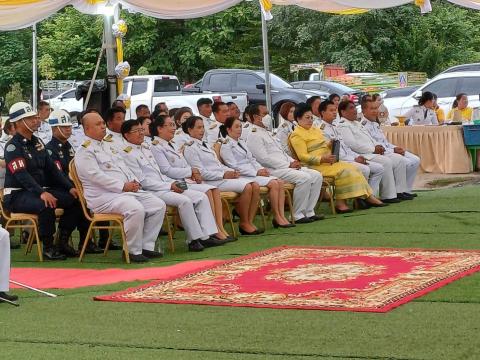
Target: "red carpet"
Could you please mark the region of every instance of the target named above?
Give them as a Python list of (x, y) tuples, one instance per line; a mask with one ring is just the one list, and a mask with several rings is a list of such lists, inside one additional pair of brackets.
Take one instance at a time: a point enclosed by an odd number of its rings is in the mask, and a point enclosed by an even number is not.
[[(190, 261), (171, 266), (163, 267), (146, 268), (130, 270), (126, 269), (107, 269), (103, 270), (87, 269), (44, 268), (12, 268), (10, 279), (41, 289), (69, 289), (90, 286), (96, 286), (128, 281), (155, 280), (161, 280), (184, 275), (193, 271), (224, 262), (221, 260), (206, 260), (202, 261)], [(13, 284), (12, 288), (20, 288)]]
[(147, 302), (278, 308), (313, 309), (347, 311), (386, 312), (413, 299), (445, 285), (457, 279), (480, 270), (480, 251), (405, 249), (292, 247), (291, 247), (280, 247), (223, 262), (222, 264), (210, 265), (184, 276), (173, 276), (167, 281), (156, 281), (149, 284), (110, 295), (94, 298), (98, 300), (129, 302)]

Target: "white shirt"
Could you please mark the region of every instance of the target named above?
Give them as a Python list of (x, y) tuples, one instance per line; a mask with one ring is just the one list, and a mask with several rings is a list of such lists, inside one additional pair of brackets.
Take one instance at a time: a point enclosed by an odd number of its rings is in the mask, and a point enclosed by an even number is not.
[(408, 119), (410, 119), (409, 125), (438, 125), (438, 120), (435, 111), (431, 109), (426, 108), (425, 106), (421, 106), (417, 105), (408, 111), (404, 116)]
[(34, 135), (42, 140), (44, 144), (46, 144), (51, 141), (52, 135), (52, 131), (51, 127), (48, 122), (48, 118), (46, 121), (41, 121), (40, 125), (38, 129), (38, 130), (33, 133)]

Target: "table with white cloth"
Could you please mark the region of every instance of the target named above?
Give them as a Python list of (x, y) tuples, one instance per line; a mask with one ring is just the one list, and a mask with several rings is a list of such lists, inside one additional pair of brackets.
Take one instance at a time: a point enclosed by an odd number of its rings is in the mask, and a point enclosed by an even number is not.
[(421, 158), (420, 170), (429, 173), (458, 174), (470, 173), (472, 170), (471, 158), (465, 146), (463, 135), (462, 126), (389, 126), (382, 127), (383, 132), (391, 143), (403, 148), (417, 155)]

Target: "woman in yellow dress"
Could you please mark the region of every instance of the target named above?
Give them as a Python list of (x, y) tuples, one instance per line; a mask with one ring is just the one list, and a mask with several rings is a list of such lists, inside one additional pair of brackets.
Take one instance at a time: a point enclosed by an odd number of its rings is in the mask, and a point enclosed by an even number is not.
[(290, 136), (290, 143), (297, 157), (303, 165), (309, 167), (322, 173), (323, 177), (333, 177), (335, 181), (336, 205), (337, 212), (342, 213), (351, 212), (346, 203), (346, 199), (359, 198), (365, 199), (368, 206), (381, 207), (386, 205), (373, 196), (372, 190), (362, 174), (354, 165), (344, 162), (337, 162), (336, 156), (331, 154), (331, 141), (326, 139), (322, 131), (318, 128), (312, 127), (313, 121), (313, 115), (309, 106), (303, 103), (296, 106), (294, 116), (298, 125)]
[(452, 107), (447, 116), (448, 121), (457, 121), (468, 122), (472, 120), (473, 110), (471, 107), (468, 107), (468, 97), (466, 93), (461, 93), (456, 96), (456, 100), (453, 103)]

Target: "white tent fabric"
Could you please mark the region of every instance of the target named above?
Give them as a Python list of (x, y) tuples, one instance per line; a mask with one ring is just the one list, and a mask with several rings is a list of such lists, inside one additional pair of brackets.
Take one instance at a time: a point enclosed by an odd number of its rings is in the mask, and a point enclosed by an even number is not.
[[(0, 0), (0, 30), (13, 30), (30, 26), (37, 22), (46, 18), (66, 6), (72, 5), (80, 11), (85, 13), (94, 14), (100, 13), (107, 0)], [(239, 3), (244, 0), (108, 0), (111, 5), (119, 3), (125, 8), (157, 18), (168, 19), (181, 19), (202, 17), (219, 12)], [(270, 0), (274, 5), (295, 5), (319, 11), (346, 14), (361, 12), (370, 9), (393, 7), (414, 2), (412, 0), (290, 0)], [(480, 0), (447, 0), (453, 3), (465, 7), (480, 10)], [(429, 0), (425, 0), (423, 11), (428, 11), (429, 5)]]

